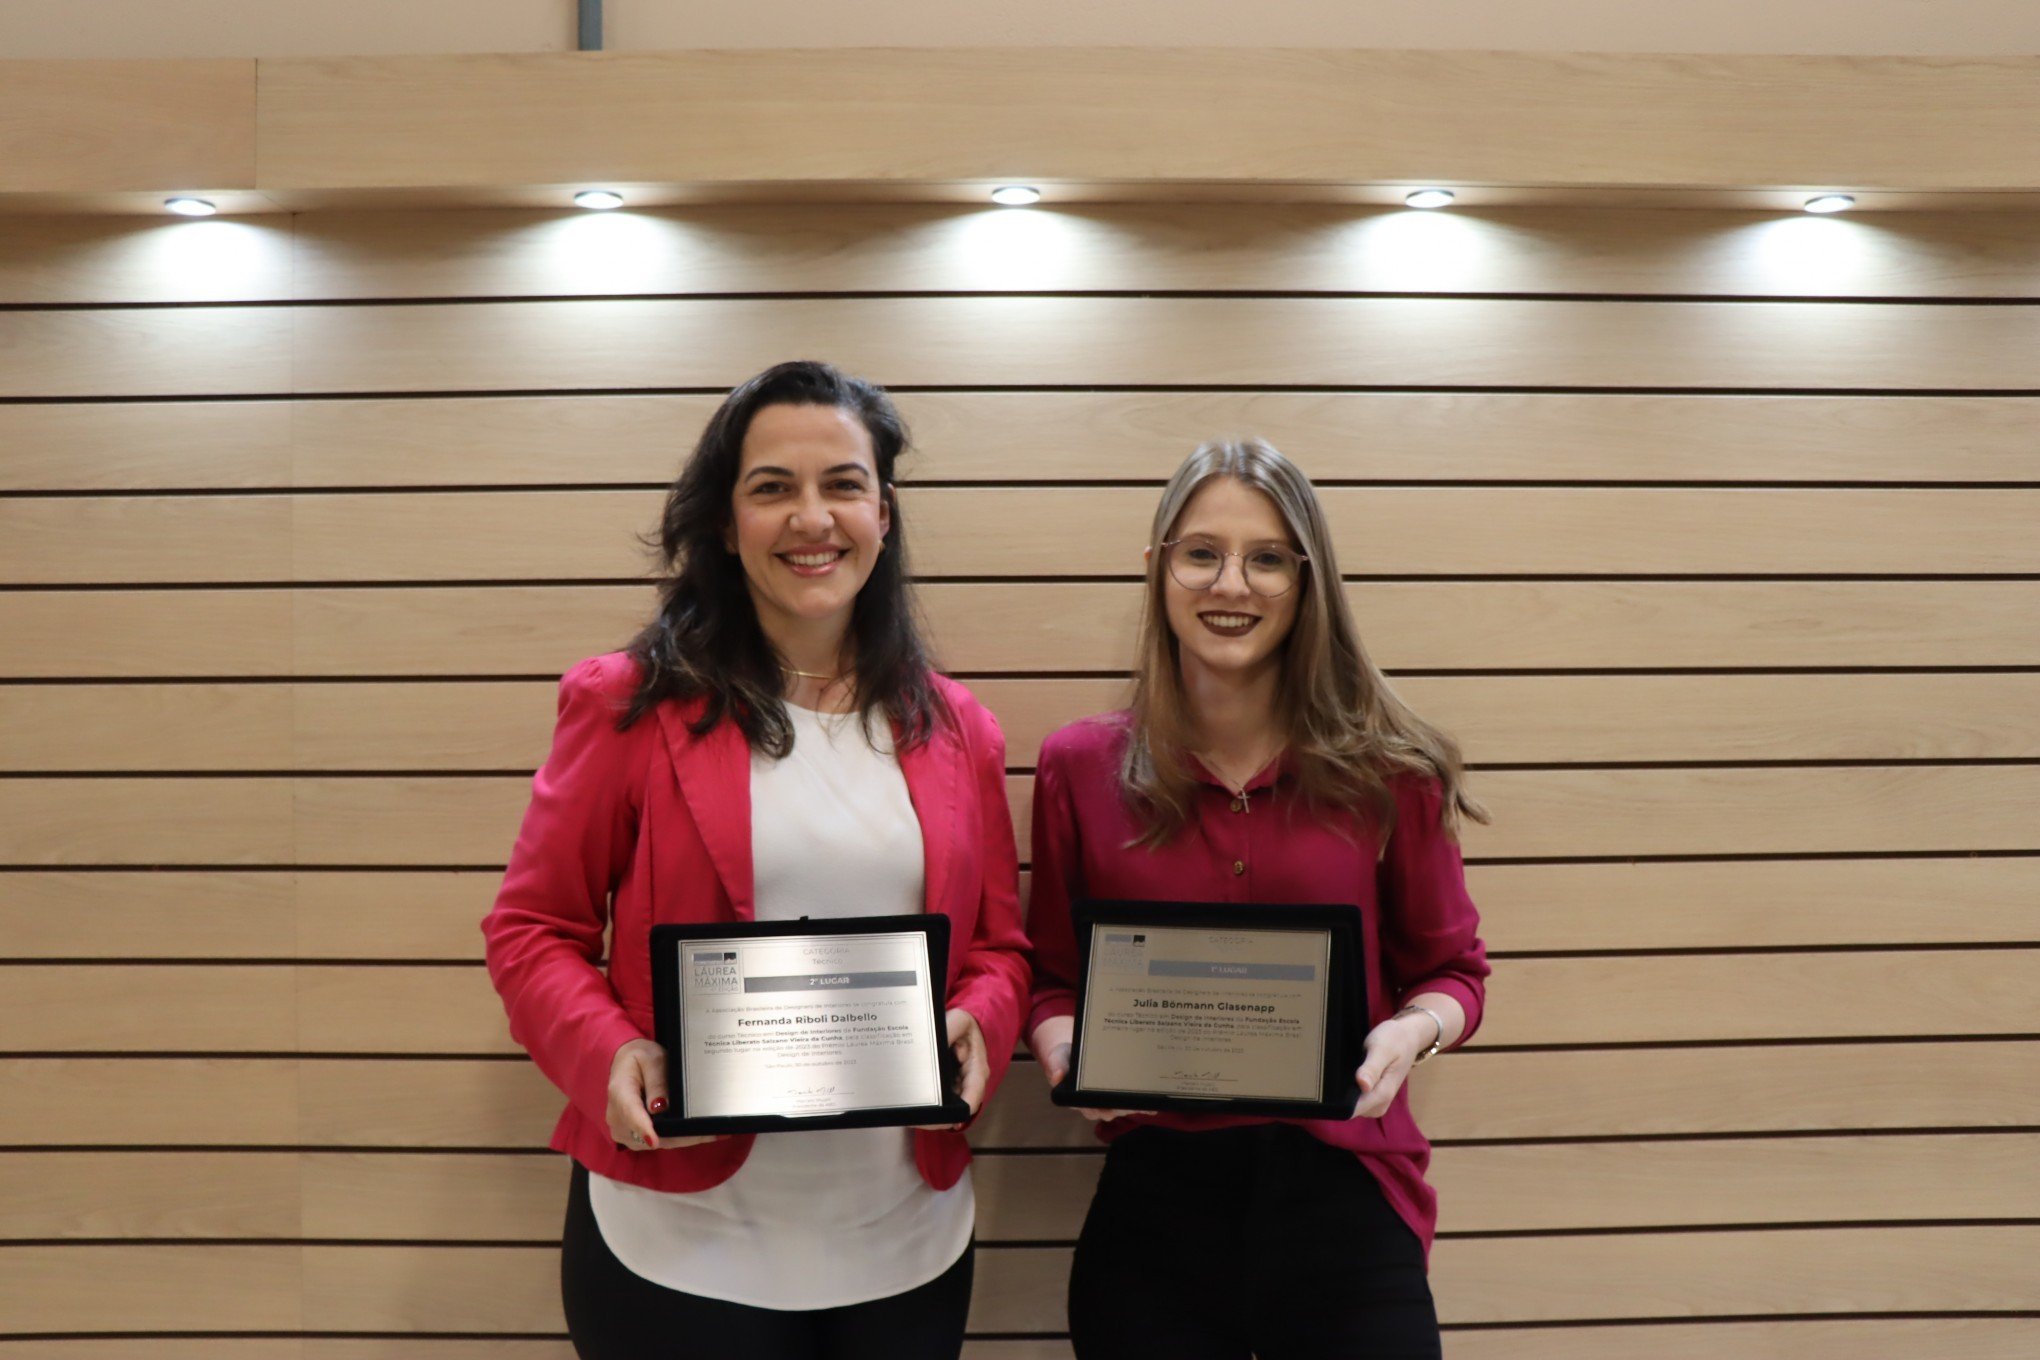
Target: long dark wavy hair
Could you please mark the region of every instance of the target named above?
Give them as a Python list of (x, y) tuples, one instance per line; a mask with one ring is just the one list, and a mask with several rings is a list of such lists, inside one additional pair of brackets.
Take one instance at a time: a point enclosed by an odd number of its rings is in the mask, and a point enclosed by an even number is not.
[(924, 743), (947, 716), (920, 631), (908, 570), (905, 527), (893, 488), (895, 464), (910, 442), (907, 428), (884, 388), (813, 360), (779, 363), (736, 387), (714, 413), (666, 500), (656, 540), (662, 570), (658, 611), (626, 648), (641, 670), (640, 682), (617, 725), (627, 729), (666, 698), (707, 700), (689, 730), (700, 737), (727, 719), (736, 723), (752, 749), (783, 759), (795, 741), (783, 699), (782, 657), (773, 649), (758, 621), (740, 558), (725, 547), (745, 437), (757, 412), (774, 405), (833, 407), (857, 417), (871, 438), (880, 490), (891, 510), (885, 545), (854, 603), (849, 635), (853, 648), (853, 707), (868, 724), (876, 710), (889, 719), (898, 750)]

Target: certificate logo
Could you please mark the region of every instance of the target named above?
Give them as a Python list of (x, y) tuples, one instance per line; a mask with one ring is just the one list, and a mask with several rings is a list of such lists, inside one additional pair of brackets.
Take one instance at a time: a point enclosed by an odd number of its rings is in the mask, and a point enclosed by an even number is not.
[(733, 950), (691, 950), (688, 961), (688, 988), (697, 994), (712, 995), (733, 994), (741, 992), (743, 979), (737, 952)]
[(1122, 974), (1136, 974), (1146, 972), (1147, 934), (1121, 931), (1100, 931), (1096, 945), (1099, 967), (1107, 973)]

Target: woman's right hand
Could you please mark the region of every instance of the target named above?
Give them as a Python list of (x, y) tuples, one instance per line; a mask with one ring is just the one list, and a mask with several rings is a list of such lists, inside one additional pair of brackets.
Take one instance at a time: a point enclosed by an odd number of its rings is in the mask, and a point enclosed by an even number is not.
[[(1051, 1088), (1059, 1085), (1068, 1072), (1073, 1049), (1074, 1019), (1069, 1016), (1057, 1016), (1043, 1021), (1030, 1038), (1030, 1046)], [(1123, 1117), (1132, 1112), (1120, 1110), (1076, 1107), (1079, 1114), (1092, 1121), (1107, 1121)]]
[(608, 1088), (606, 1123), (611, 1137), (619, 1145), (640, 1152), (697, 1145), (713, 1141), (716, 1135), (673, 1137), (662, 1140), (652, 1126), (652, 1114), (665, 1110), (668, 1100), (665, 1051), (656, 1041), (640, 1038), (625, 1042), (614, 1054)]

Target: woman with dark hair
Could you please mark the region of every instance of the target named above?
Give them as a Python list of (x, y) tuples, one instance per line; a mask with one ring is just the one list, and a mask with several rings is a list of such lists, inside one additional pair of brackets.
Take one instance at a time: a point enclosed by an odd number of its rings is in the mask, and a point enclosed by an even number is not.
[(1459, 817), (1487, 818), (1464, 790), (1457, 746), (1402, 703), (1364, 650), (1344, 598), (1323, 513), (1308, 479), (1268, 443), (1253, 440), (1204, 445), (1181, 466), (1162, 494), (1147, 550), (1146, 599), (1131, 708), (1066, 726), (1043, 744), (1035, 785), (1030, 922), (1036, 977), (1029, 1041), (1052, 1086), (1069, 1069), (1077, 954), (1070, 905), (1081, 898), (1247, 903), (1349, 903), (1359, 907), (1370, 1011), (1355, 1116), (1345, 1121), (1085, 1110), (1109, 1145), (1104, 1171), (1076, 1250), (1070, 1287), (1071, 1336), (1080, 1359), (1162, 1354), (1178, 1360), (1317, 1360), (1439, 1356), (1441, 1343), (1425, 1270), (1436, 1198), (1423, 1179), (1430, 1149), (1411, 1115), (1405, 1082), (1416, 1063), (1463, 1040), (1479, 1024), (1488, 970), (1454, 835)]
[(917, 631), (892, 476), (907, 433), (884, 390), (813, 361), (778, 365), (736, 388), (713, 416), (666, 502), (659, 539), (666, 572), (655, 617), (624, 651), (581, 662), (562, 681), (557, 729), (485, 932), (489, 968), (516, 1037), (570, 1101), (550, 1144), (574, 1159), (562, 1254), (562, 1294), (569, 1331), (583, 1360), (635, 1357), (956, 1357), (970, 1297), (974, 1211), (966, 1142), (958, 1129), (886, 1129), (662, 1139), (650, 1120), (669, 1100), (664, 1052), (653, 1040), (649, 937), (652, 924), (942, 912), (950, 919), (947, 1037), (961, 1064), (960, 1093), (975, 1114), (1002, 1077), (1018, 1034), (1027, 991), (1001, 733), (966, 690), (933, 671)]

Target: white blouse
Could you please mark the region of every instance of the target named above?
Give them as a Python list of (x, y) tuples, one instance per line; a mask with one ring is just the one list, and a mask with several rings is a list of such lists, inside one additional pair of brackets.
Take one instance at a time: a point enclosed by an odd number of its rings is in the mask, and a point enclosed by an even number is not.
[[(590, 1174), (588, 1192), (596, 1221), (610, 1250), (631, 1272), (669, 1289), (754, 1306), (789, 1310), (846, 1306), (903, 1293), (937, 1278), (962, 1255), (974, 1229), (974, 1196), (969, 1172), (947, 1192), (930, 1188), (913, 1165), (910, 1130), (882, 1128), (758, 1135), (748, 1160), (728, 1182), (696, 1193), (665, 1193)], [(780, 761), (753, 753), (750, 781), (753, 861), (757, 920), (921, 913), (924, 909), (924, 854), (920, 827), (882, 719), (875, 722), (872, 741), (854, 715), (822, 714), (788, 705), (795, 736), (792, 753)]]

